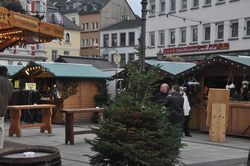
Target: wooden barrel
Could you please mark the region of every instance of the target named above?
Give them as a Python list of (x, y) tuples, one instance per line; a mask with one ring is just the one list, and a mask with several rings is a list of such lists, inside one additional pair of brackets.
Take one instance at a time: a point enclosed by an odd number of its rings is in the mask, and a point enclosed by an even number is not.
[[(0, 166), (62, 166), (60, 154), (59, 150), (57, 148), (48, 146), (19, 146), (17, 147), (10, 147), (0, 150)], [(25, 156), (24, 154), (28, 153), (26, 152), (35, 152), (34, 156), (30, 157)]]

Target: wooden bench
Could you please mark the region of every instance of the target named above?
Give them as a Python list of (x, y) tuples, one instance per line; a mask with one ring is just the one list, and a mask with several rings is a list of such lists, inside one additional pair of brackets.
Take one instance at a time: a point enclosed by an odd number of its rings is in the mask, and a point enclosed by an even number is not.
[[(37, 105), (18, 105), (8, 106), (7, 109), (9, 109), (10, 123), (9, 132), (9, 136), (13, 136), (15, 133), (17, 137), (21, 137), (21, 128), (40, 127), (40, 131), (42, 134), (46, 130), (49, 132), (47, 133), (52, 133), (52, 125), (51, 121), (52, 117), (52, 108), (56, 107), (54, 106), (56, 105), (46, 104), (41, 104)], [(21, 110), (25, 110), (23, 109), (42, 109), (42, 123), (32, 124), (21, 125), (20, 122), (21, 114)]]
[(77, 113), (94, 112), (99, 112), (99, 119), (102, 119), (103, 117), (103, 113), (104, 109), (102, 108), (83, 108), (81, 109), (70, 109), (60, 110), (61, 113), (65, 113), (66, 114), (65, 125), (65, 143), (66, 145), (69, 141), (71, 143), (69, 144), (74, 144), (74, 135), (85, 134), (93, 132), (91, 130), (79, 131), (74, 131), (74, 114)]

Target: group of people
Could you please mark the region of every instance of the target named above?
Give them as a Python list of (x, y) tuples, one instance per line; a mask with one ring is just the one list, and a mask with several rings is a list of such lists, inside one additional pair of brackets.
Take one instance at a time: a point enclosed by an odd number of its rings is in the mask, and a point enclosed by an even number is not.
[(160, 92), (157, 92), (154, 97), (154, 101), (156, 101), (163, 104), (164, 106), (169, 108), (170, 112), (169, 118), (169, 122), (174, 125), (179, 123), (181, 131), (181, 137), (182, 135), (183, 130), (184, 132), (186, 137), (192, 137), (190, 133), (189, 127), (188, 122), (189, 124), (189, 115), (191, 108), (189, 102), (188, 97), (186, 93), (186, 89), (185, 87), (181, 87), (178, 85), (173, 85), (170, 89), (167, 83), (163, 83), (160, 88)]

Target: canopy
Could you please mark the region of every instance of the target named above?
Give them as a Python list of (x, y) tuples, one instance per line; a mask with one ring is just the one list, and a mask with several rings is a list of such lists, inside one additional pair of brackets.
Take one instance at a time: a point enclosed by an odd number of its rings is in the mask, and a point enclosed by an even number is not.
[(40, 43), (49, 42), (55, 38), (63, 38), (64, 36), (64, 28), (60, 26), (55, 25), (40, 21), (38, 18), (33, 17), (14, 12), (2, 7), (0, 7), (0, 51), (1, 51), (7, 47), (9, 47), (13, 45), (23, 45), (36, 43)]

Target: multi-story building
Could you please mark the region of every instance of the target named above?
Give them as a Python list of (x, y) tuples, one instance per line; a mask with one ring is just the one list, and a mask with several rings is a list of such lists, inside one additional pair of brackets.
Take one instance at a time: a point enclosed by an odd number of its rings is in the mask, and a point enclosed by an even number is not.
[(63, 14), (82, 28), (81, 39), (81, 48), (80, 55), (87, 57), (100, 57), (100, 29), (107, 27), (125, 20), (136, 19), (136, 17), (126, 0), (76, 0), (78, 1), (73, 0), (69, 1), (63, 0), (51, 0), (52, 3), (59, 8), (61, 13)]
[(147, 13), (146, 32), (146, 44), (148, 48), (146, 51), (146, 58), (151, 58), (156, 57), (157, 52), (161, 49), (165, 55), (179, 56), (187, 60), (192, 61), (199, 60), (220, 54), (227, 55), (239, 55), (250, 56), (250, 50), (249, 46), (250, 40), (250, 13), (248, 12), (250, 4), (250, 1), (240, 0), (163, 0), (150, 0), (148, 6), (149, 12)]
[[(58, 12), (58, 9), (53, 5), (49, 2), (48, 1), (47, 12), (47, 21), (52, 23), (54, 22), (58, 22), (58, 23), (62, 22), (64, 29), (64, 39), (57, 39), (53, 40), (50, 42), (45, 44), (45, 46), (47, 61), (54, 61), (61, 55), (79, 56), (81, 47), (80, 46), (80, 38), (82, 29), (66, 17)], [(57, 21), (54, 17), (58, 17)]]
[(138, 58), (135, 53), (139, 51), (134, 48), (135, 47), (139, 45), (139, 41), (141, 30), (141, 21), (140, 19), (136, 19), (134, 20), (125, 20), (119, 23), (110, 26), (100, 30), (100, 56), (103, 58), (107, 59), (111, 62), (115, 64), (115, 62), (113, 57), (115, 54), (115, 56), (119, 55), (120, 56), (120, 60), (118, 64), (116, 64), (120, 67), (123, 67), (123, 64), (139, 59)]

